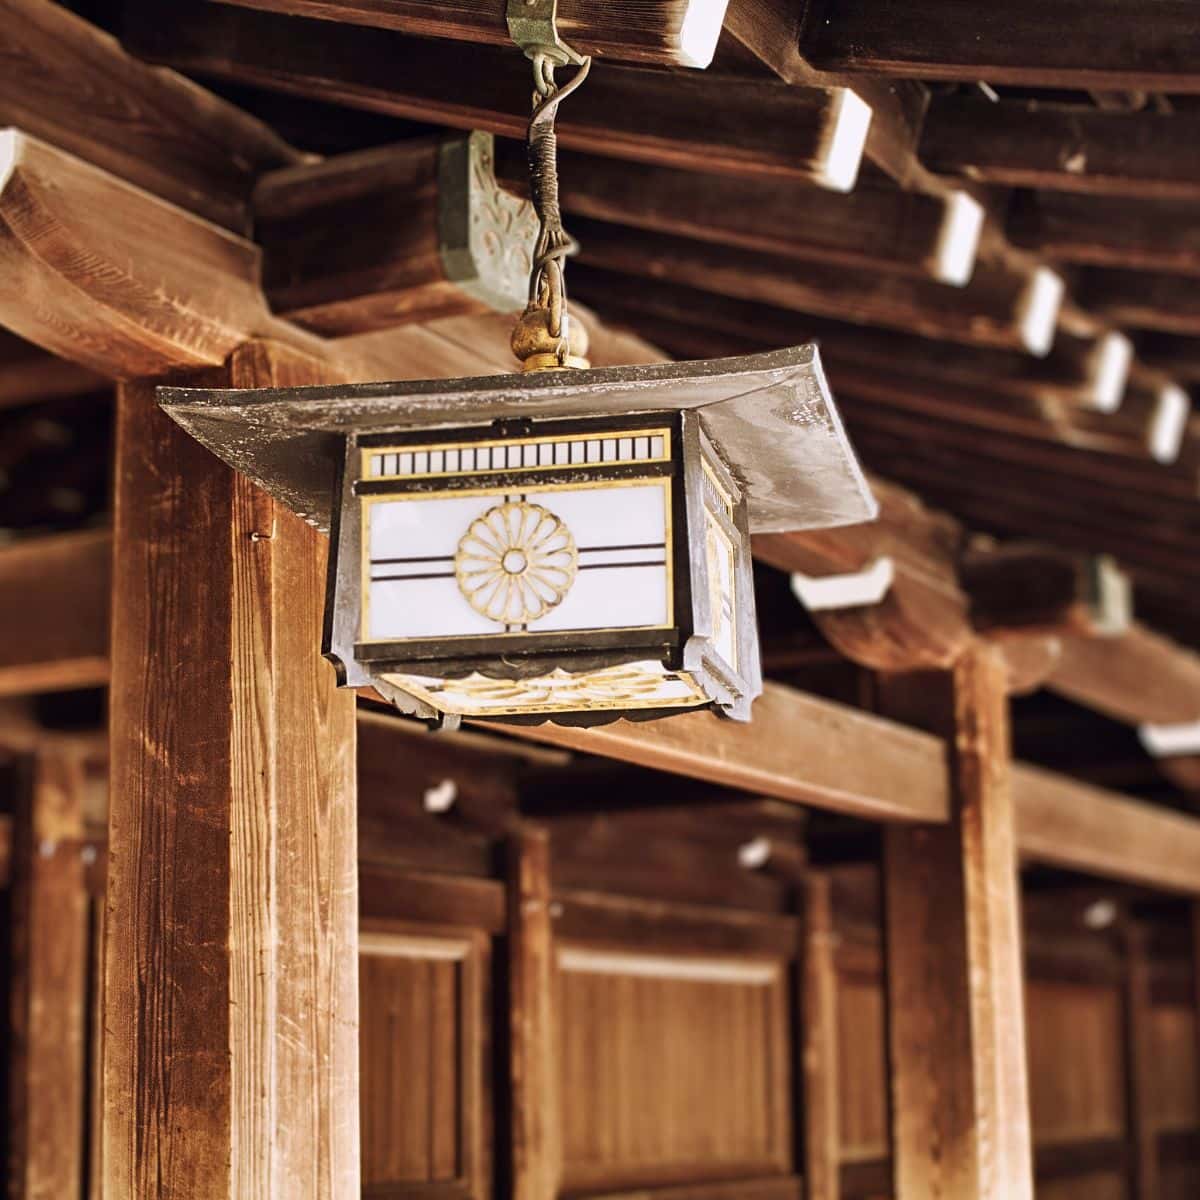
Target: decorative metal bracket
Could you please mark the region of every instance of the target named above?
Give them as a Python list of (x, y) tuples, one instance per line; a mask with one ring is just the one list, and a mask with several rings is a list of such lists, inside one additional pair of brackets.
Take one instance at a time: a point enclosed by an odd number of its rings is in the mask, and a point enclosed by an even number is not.
[(508, 0), (506, 17), (510, 36), (531, 60), (541, 55), (558, 65), (572, 64), (581, 65), (585, 58), (565, 44), (560, 37), (557, 28), (557, 0)]

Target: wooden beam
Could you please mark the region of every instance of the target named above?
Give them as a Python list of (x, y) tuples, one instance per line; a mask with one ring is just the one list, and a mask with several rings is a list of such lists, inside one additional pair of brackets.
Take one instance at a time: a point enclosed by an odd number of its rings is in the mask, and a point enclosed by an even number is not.
[(799, 53), (802, 7), (787, 0), (729, 0), (725, 22), (726, 33), (752, 63), (760, 64), (792, 85), (834, 87), (849, 86), (874, 113), (867, 139), (867, 153), (872, 162), (904, 188), (938, 191), (937, 182), (928, 176), (916, 159), (915, 148), (929, 97), (927, 88), (917, 80), (902, 81), (864, 76), (842, 77), (814, 69)]
[(1200, 38), (1200, 18), (1190, 0), (1164, 0), (1156, 5), (1154, 22), (1147, 22), (1139, 0), (1050, 0), (1013, 0), (999, 13), (965, 13), (956, 0), (926, 0), (898, 8), (863, 0), (807, 0), (801, 51), (815, 65), (837, 71), (942, 80), (1040, 86), (1059, 89), (1134, 90), (1200, 92), (1200, 73), (1184, 49)]
[(86, 367), (115, 377), (149, 377), (179, 368), (221, 364), (237, 345), (256, 333), (272, 332), (287, 339), (289, 329), (269, 316), (259, 288), (259, 252), (253, 244), (142, 191), (75, 157), (10, 129), (0, 136), (0, 323), (34, 343)]
[(893, 826), (884, 831), (884, 853), (888, 1030), (891, 1064), (893, 1177), (896, 1200), (1030, 1200), (1034, 1191), (1025, 1056), (1016, 835), (1010, 775), (1006, 680), (1003, 662), (991, 651), (980, 646), (963, 657), (952, 675), (894, 677), (883, 684), (886, 711), (933, 724), (952, 743), (952, 822), (938, 829)]
[(501, 189), (494, 180), (495, 151), (489, 134), (422, 138), (274, 172), (260, 179), (254, 200), (256, 239), (264, 251), (264, 289), (274, 312), (325, 336), (342, 336), (453, 315), (494, 311), (520, 312), (527, 298), (527, 262), (537, 235), (537, 220), (530, 204)]
[(1200, 237), (1194, 221), (1195, 204), (1190, 198), (1149, 198), (1022, 191), (1015, 193), (1005, 228), (1011, 240), (1055, 261), (1193, 276), (1200, 275)]
[[(816, 190), (801, 182), (708, 175), (657, 165), (616, 164), (597, 156), (566, 153), (560, 157), (560, 196), (566, 212), (643, 229), (777, 254), (803, 261), (844, 263), (961, 285), (969, 280), (974, 269), (983, 219), (982, 206), (964, 191), (953, 191), (943, 198), (903, 191), (882, 181), (861, 181), (848, 196)], [(528, 169), (524, 150), (511, 142), (498, 146), (498, 175), (508, 188), (526, 193)]]
[(1200, 290), (1195, 280), (1184, 276), (1105, 268), (1088, 268), (1080, 273), (1076, 293), (1081, 303), (1090, 310), (1122, 326), (1200, 337)]
[(1132, 599), (1128, 580), (1110, 560), (1037, 543), (1016, 542), (967, 549), (959, 564), (963, 586), (971, 597), (971, 618), (977, 629), (999, 633), (1015, 629), (1077, 635), (1090, 638), (1117, 633), (1128, 627)]
[(596, 267), (584, 267), (572, 276), (572, 293), (581, 295), (615, 319), (637, 324), (643, 316), (654, 319), (647, 332), (655, 333), (664, 321), (672, 331), (692, 328), (700, 340), (710, 331), (741, 341), (746, 348), (777, 348), (808, 340), (818, 341), (826, 368), (869, 366), (887, 374), (899, 369), (910, 378), (931, 378), (1027, 400), (1051, 413), (1084, 408), (1109, 413), (1119, 406), (1130, 372), (1133, 345), (1115, 329), (1083, 334), (1058, 327), (1049, 353), (1039, 359), (1017, 350), (972, 346), (791, 311), (758, 302), (713, 295), (688, 286), (659, 279), (642, 279), (632, 288), (626, 276)]
[[(523, 139), (531, 84), (528, 63), (514, 50), (467, 44), (453, 46), (404, 37), (393, 32), (243, 10), (197, 0), (176, 0), (169, 25), (162, 22), (158, 5), (141, 1), (132, 11), (125, 42), (137, 55), (183, 69), (403, 117)], [(849, 190), (856, 179), (871, 110), (848, 89), (824, 90), (751, 79), (713, 79), (699, 73), (672, 74), (606, 63), (561, 110), (557, 129), (561, 147), (639, 161), (739, 175), (806, 180), (838, 190)], [(697, 122), (696, 112), (719, 115), (719, 119)]]
[(923, 128), (919, 151), (923, 162), (933, 171), (994, 185), (1118, 196), (1200, 199), (1200, 114), (1185, 111), (1159, 112), (1149, 108), (1138, 111), (1104, 110), (1088, 104), (1052, 104), (1039, 100), (991, 101), (982, 97), (950, 95), (932, 98)]
[(1162, 371), (1167, 375), (1181, 382), (1193, 386), (1200, 384), (1200, 337), (1187, 337), (1175, 334), (1149, 331), (1141, 334), (1136, 338), (1138, 358), (1150, 367)]
[(668, 278), (698, 290), (808, 314), (899, 329), (928, 337), (1046, 354), (1052, 344), (1063, 291), (1062, 279), (1044, 266), (1021, 271), (991, 263), (977, 263), (971, 282), (963, 289), (928, 280), (915, 280), (866, 268), (812, 263), (800, 267), (780, 262), (778, 256), (669, 235), (645, 232), (591, 220), (575, 220), (571, 228), (582, 244), (580, 262), (640, 278)]
[(106, 529), (15, 542), (0, 549), (0, 626), (7, 634), (0, 641), (0, 697), (104, 685), (108, 678), (109, 596), (111, 537)]
[(1136, 623), (1119, 637), (1096, 639), (1072, 637), (1064, 640), (1061, 659), (1048, 685), (1060, 694), (1112, 717), (1133, 724), (1180, 725), (1200, 721), (1200, 655)]
[(648, 724), (621, 722), (586, 730), (555, 726), (503, 727), (518, 736), (705, 780), (741, 790), (879, 821), (942, 821), (947, 815), (945, 748), (936, 738), (770, 682), (755, 705), (753, 723), (743, 726), (702, 711)]
[(1200, 820), (1159, 806), (1121, 796), (1024, 763), (1013, 768), (1012, 783), (1017, 816), (1017, 838), (1022, 857), (1034, 862), (1163, 891), (1200, 896)]
[[(594, 0), (566, 0), (558, 6), (557, 25), (560, 37), (580, 53), (627, 61), (702, 68), (711, 64), (722, 26), (726, 0), (619, 0), (602, 4)], [(241, 7), (388, 29), (421, 37), (444, 38), (502, 46), (512, 45), (502, 6), (492, 0), (461, 0), (451, 5), (425, 0), (276, 0), (222, 0)]]
[(524, 827), (510, 838), (509, 864), (509, 1027), (513, 1165), (512, 1200), (557, 1200), (562, 1170), (562, 1132), (556, 1038), (554, 937), (551, 917), (550, 840), (548, 830)]
[(149, 67), (124, 51), (114, 38), (51, 0), (2, 0), (0, 14), (6, 34), (0, 53), (0, 126), (15, 126), (184, 209), (242, 233), (249, 231), (249, 198), (257, 173), (300, 161), (304, 157), (261, 123), (178, 74)]
[(1147, 930), (1127, 916), (1120, 931), (1124, 950), (1124, 1060), (1126, 1080), (1126, 1115), (1127, 1137), (1132, 1152), (1129, 1167), (1132, 1200), (1156, 1200), (1160, 1195), (1159, 1148), (1155, 1101), (1160, 1081), (1152, 1020), (1151, 969)]
[(9, 1194), (29, 1198), (78, 1196), (85, 1180), (84, 1150), (86, 1057), (85, 1053), (89, 936), (89, 901), (84, 873), (83, 762), (68, 750), (43, 746), (22, 760), (13, 824), (11, 866), (12, 956), (9, 1001), (12, 1039), (8, 1064), (9, 1105), (7, 1126)]
[[(114, 575), (113, 677), (110, 693), (111, 770), (105, 1000), (103, 1169), (106, 1195), (142, 1198), (308, 1197), (330, 1200), (358, 1194), (357, 899), (354, 806), (354, 703), (319, 656), (326, 546), (319, 534), (210, 456), (157, 409), (150, 384), (123, 386), (118, 405)], [(328, 379), (327, 369), (277, 347), (253, 343), (233, 356), (226, 386), (288, 386)]]
[(955, 566), (961, 531), (952, 519), (929, 511), (912, 494), (873, 479), (872, 486), (882, 509), (877, 522), (809, 534), (758, 535), (754, 540), (755, 557), (779, 569), (818, 576), (858, 571), (885, 557), (892, 564), (893, 579), (879, 604), (814, 611), (810, 613), (825, 637), (845, 656), (876, 671), (950, 667), (973, 638), (967, 600), (958, 585)]
[(801, 1025), (803, 1040), (800, 1069), (803, 1082), (804, 1146), (803, 1173), (806, 1200), (840, 1200), (838, 1040), (837, 982), (834, 955), (836, 940), (832, 917), (830, 880), (827, 875), (812, 873), (804, 881), (804, 938), (802, 980)]
[(84, 395), (105, 390), (109, 382), (98, 374), (69, 361), (47, 354), (38, 347), (0, 329), (0, 410), (36, 402)]

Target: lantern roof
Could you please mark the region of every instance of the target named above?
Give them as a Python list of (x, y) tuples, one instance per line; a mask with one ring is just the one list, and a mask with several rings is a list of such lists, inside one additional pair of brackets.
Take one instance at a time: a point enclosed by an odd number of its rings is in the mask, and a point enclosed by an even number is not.
[(342, 438), (347, 435), (459, 427), (505, 419), (624, 417), (634, 413), (698, 408), (706, 432), (747, 494), (751, 531), (772, 532), (830, 527), (872, 520), (878, 509), (837, 412), (815, 345), (736, 358), (467, 378), (251, 390), (159, 388), (159, 402), (167, 413), (206, 447), (318, 527), (328, 531)]

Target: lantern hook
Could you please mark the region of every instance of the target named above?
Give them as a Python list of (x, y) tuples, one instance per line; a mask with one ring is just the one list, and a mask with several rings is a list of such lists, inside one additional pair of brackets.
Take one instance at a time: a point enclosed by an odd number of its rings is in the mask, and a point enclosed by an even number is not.
[(556, 66), (571, 64), (582, 66), (585, 59), (561, 40), (557, 28), (557, 0), (509, 0), (506, 15), (510, 38), (536, 63), (540, 56)]

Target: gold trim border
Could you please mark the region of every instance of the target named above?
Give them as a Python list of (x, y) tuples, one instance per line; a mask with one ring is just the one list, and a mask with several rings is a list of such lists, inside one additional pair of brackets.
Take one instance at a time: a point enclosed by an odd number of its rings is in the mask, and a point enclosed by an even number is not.
[[(665, 562), (667, 601), (666, 624), (557, 630), (549, 632), (566, 634), (613, 633), (673, 629), (675, 622), (674, 535), (671, 478), (658, 475), (624, 480), (599, 480), (523, 486), (518, 489), (523, 493), (536, 494), (570, 491), (655, 486), (662, 490), (664, 502)], [(368, 639), (365, 634), (369, 627), (370, 586), (370, 507), (378, 503), (512, 495), (516, 489), (510, 488), (457, 488), (436, 492), (373, 494), (360, 497), (360, 612), (357, 645), (399, 644), (431, 640), (428, 636), (417, 637)], [(438, 634), (437, 640), (454, 641), (483, 638), (509, 638), (517, 640), (530, 637), (529, 633)]]
[[(671, 446), (671, 429), (661, 428), (612, 431), (574, 435), (566, 434), (504, 438), (442, 443), (411, 443), (407, 445), (360, 448), (360, 482), (403, 481), (419, 479), (467, 477), (490, 474), (531, 472), (649, 464), (672, 461)], [(660, 456), (609, 462), (553, 464), (526, 466), (383, 475), (369, 474), (370, 458), (378, 455), (472, 449), (578, 441), (584, 442), (660, 436), (664, 439), (664, 453)]]

